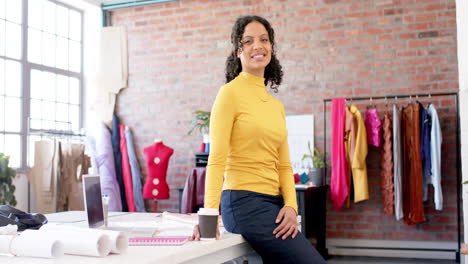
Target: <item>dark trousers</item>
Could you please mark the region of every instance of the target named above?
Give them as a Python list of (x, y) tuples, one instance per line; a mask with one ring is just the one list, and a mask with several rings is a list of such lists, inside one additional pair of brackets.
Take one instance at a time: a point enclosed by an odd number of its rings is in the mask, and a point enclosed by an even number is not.
[(263, 263), (306, 263), (317, 264), (326, 263), (325, 261), (300, 231), (293, 240), (291, 236), (284, 240), (277, 238), (273, 235), (273, 230), (279, 225), (274, 222), (280, 210), (285, 204), (281, 195), (275, 196), (246, 191), (236, 190), (226, 190), (222, 192), (221, 203), (221, 210), (224, 227), (231, 233), (241, 234), (249, 243), (254, 250), (262, 257)]

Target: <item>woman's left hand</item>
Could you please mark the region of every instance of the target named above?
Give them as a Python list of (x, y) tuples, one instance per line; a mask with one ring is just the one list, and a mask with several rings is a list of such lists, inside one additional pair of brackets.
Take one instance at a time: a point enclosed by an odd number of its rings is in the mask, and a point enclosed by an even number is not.
[(298, 233), (298, 229), (296, 212), (293, 208), (288, 206), (284, 206), (280, 211), (276, 219), (276, 223), (280, 223), (280, 225), (273, 231), (273, 235), (275, 235), (277, 239), (278, 238), (282, 236), (283, 241), (284, 240), (290, 236), (291, 234), (294, 239)]

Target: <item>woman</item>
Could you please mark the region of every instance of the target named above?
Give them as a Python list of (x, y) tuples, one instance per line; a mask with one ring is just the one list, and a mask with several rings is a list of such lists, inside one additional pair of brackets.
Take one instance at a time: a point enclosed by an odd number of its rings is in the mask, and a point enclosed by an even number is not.
[[(298, 232), (297, 219), (297, 203), (293, 176), (289, 156), (284, 108), (281, 102), (272, 96), (266, 89), (267, 84), (276, 92), (282, 80), (283, 71), (275, 53), (274, 30), (266, 19), (256, 16), (245, 16), (237, 19), (232, 30), (231, 39), (233, 49), (226, 63), (226, 84), (220, 90), (215, 100), (211, 113), (210, 134), (211, 149), (208, 163), (205, 190), (205, 207), (218, 209), (221, 200), (221, 212), (224, 225), (229, 232), (241, 234), (262, 258), (264, 263), (326, 263), (304, 236)], [(199, 231), (196, 225), (192, 239), (200, 239)]]

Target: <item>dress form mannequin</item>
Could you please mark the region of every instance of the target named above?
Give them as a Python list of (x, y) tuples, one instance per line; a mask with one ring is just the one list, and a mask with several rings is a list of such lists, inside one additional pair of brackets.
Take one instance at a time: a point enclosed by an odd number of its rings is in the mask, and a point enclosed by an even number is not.
[(144, 153), (146, 158), (146, 162), (148, 173), (145, 184), (143, 190), (143, 199), (169, 199), (169, 188), (166, 179), (167, 170), (170, 158), (174, 151), (173, 149), (165, 145), (164, 145), (162, 141), (157, 139), (154, 144), (144, 148)]

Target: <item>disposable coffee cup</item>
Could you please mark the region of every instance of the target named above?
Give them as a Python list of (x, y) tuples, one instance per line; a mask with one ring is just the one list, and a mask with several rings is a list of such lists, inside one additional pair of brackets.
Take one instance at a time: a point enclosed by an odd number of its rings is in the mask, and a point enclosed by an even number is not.
[(198, 212), (199, 225), (200, 237), (201, 240), (215, 240), (216, 238), (216, 234), (218, 221), (218, 217), (219, 213), (217, 209), (211, 208), (200, 208)]

